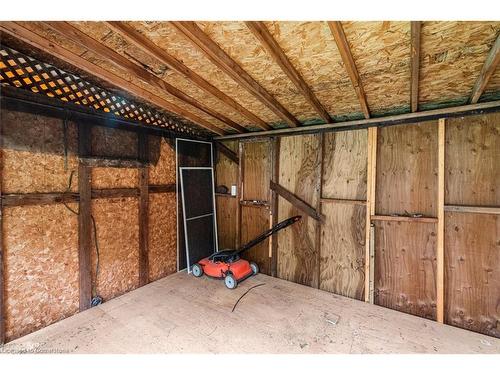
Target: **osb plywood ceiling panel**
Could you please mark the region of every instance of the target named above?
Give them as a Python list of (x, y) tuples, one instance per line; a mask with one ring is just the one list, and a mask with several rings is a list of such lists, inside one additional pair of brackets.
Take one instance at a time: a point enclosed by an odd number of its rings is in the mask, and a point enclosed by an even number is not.
[(421, 39), (420, 98), (421, 103), (449, 100), (461, 100), (463, 104), (471, 94), (472, 88), (486, 59), (488, 53), (500, 32), (500, 22), (424, 22), (422, 26)]
[[(445, 104), (450, 105), (465, 104), (489, 52), (500, 31), (500, 22), (445, 22), (427, 21), (422, 23), (421, 35), (419, 104), (426, 108)], [(373, 115), (409, 112), (410, 98), (410, 22), (381, 21), (377, 22), (357, 22), (343, 21), (342, 25), (366, 94), (368, 105)], [(334, 39), (326, 22), (280, 22), (265, 22), (267, 29), (321, 103), (335, 120), (361, 118), (360, 105)], [(304, 124), (322, 122), (317, 113), (245, 23), (232, 21), (228, 22), (196, 22), (200, 29), (292, 114)], [(283, 126), (283, 120), (258, 99), (220, 69), (192, 42), (168, 22), (128, 22), (133, 29), (251, 112), (273, 126)], [(150, 73), (167, 82), (204, 105), (226, 116), (231, 120), (250, 129), (256, 129), (257, 124), (219, 98), (207, 92), (182, 74), (129, 41), (104, 22), (72, 22), (71, 25)], [(221, 121), (115, 65), (110, 61), (79, 45), (40, 22), (24, 22), (21, 24), (103, 68), (229, 132), (235, 132)], [(499, 97), (500, 79), (497, 71), (485, 89), (483, 100), (493, 100)]]

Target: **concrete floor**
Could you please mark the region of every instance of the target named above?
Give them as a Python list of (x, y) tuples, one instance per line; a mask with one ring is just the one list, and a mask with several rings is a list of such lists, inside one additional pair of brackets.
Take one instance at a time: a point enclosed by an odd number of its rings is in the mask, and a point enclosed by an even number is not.
[[(325, 292), (263, 275), (248, 279), (235, 290), (228, 290), (221, 281), (205, 278), (197, 279), (185, 273), (177, 273), (57, 323), (5, 345), (0, 351), (9, 352), (80, 353), (500, 353), (500, 340)], [(250, 287), (261, 283), (265, 285), (252, 289), (239, 303), (234, 312), (230, 312), (236, 300)]]

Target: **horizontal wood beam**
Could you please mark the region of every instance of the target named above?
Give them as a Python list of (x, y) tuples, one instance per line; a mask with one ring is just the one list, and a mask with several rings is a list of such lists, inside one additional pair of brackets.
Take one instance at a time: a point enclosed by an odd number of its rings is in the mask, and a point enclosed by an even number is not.
[(81, 162), (85, 165), (91, 167), (102, 167), (123, 168), (138, 168), (143, 167), (148, 164), (135, 159), (125, 159), (102, 157), (84, 157), (80, 158)]
[(488, 55), (483, 65), (480, 73), (473, 87), (470, 99), (470, 103), (477, 103), (482, 94), (495, 71), (500, 61), (500, 34), (499, 34)]
[(232, 161), (236, 164), (239, 164), (239, 158), (236, 152), (235, 152), (220, 142), (215, 142), (216, 148), (219, 152), (225, 155), (228, 159)]
[(115, 21), (106, 22), (111, 29), (127, 41), (140, 49), (144, 52), (160, 61), (198, 86), (241, 114), (257, 126), (265, 130), (273, 129), (263, 120), (251, 112), (232, 98), (221, 91), (209, 82), (188, 67), (182, 62), (158, 46), (145, 36), (136, 30), (130, 25), (124, 22)]
[(322, 119), (326, 123), (334, 122), (324, 107), (305, 81), (302, 76), (290, 61), (278, 43), (271, 34), (263, 22), (259, 21), (247, 21), (246, 25), (252, 32), (284, 72)]
[(239, 203), (243, 206), (247, 206), (252, 207), (250, 206), (257, 207), (270, 207), (270, 203), (267, 201), (263, 201), (245, 200), (240, 200)]
[(331, 132), (364, 129), (372, 127), (381, 127), (399, 125), (434, 120), (441, 118), (461, 117), (465, 116), (496, 112), (500, 112), (500, 101), (487, 102), (425, 111), (367, 119), (348, 121), (329, 124), (303, 126), (299, 128), (288, 129), (277, 129), (270, 131), (263, 131), (232, 135), (215, 137), (214, 139), (220, 141), (236, 139), (256, 139), (262, 137), (284, 136), (310, 134), (325, 132)]
[(435, 217), (421, 217), (401, 216), (379, 215), (374, 215), (370, 217), (372, 221), (385, 221), (406, 222), (411, 222), (432, 223), (437, 223), (439, 218)]
[(315, 220), (322, 222), (325, 220), (325, 216), (319, 213), (316, 209), (293, 193), (288, 190), (279, 184), (274, 182), (275, 181), (270, 181), (270, 188), (283, 198), (293, 205), (294, 207), (303, 212)]
[(230, 57), (225, 51), (197, 26), (196, 22), (184, 22), (172, 21), (171, 24), (183, 35), (195, 45), (217, 66), (258, 99), (277, 115), (292, 127), (300, 126), (300, 122), (266, 90)]
[[(2, 207), (8, 207), (34, 205), (40, 205), (66, 203), (78, 203), (80, 198), (79, 192), (50, 192), (48, 193), (30, 193), (8, 194), (2, 194), (0, 198)], [(105, 199), (129, 197), (139, 197), (139, 188), (110, 188), (108, 189), (91, 189), (91, 199)], [(168, 184), (164, 185), (150, 185), (148, 188), (150, 194), (163, 193), (170, 193), (175, 192), (175, 184)]]
[(14, 22), (0, 22), (0, 30), (36, 48), (68, 63), (81, 70), (83, 70), (89, 74), (103, 80), (116, 87), (170, 112), (185, 118), (202, 127), (214, 133), (221, 135), (227, 134), (226, 132), (213, 124), (198, 116), (132, 83), (119, 76), (112, 73), (70, 51), (48, 39)]
[(222, 122), (240, 133), (246, 132), (247, 130), (226, 116), (208, 107), (165, 81), (102, 43), (86, 34), (67, 22), (54, 21), (52, 22), (44, 22), (52, 29), (64, 36), (69, 38), (84, 48), (106, 59), (119, 68), (134, 76), (138, 77), (148, 84), (169, 94), (174, 96), (181, 101), (198, 109)]
[(323, 203), (327, 203), (344, 204), (349, 204), (366, 206), (367, 202), (364, 200), (341, 199), (334, 198), (322, 198), (319, 200)]
[(477, 206), (455, 205), (445, 205), (444, 207), (444, 211), (449, 212), (467, 213), (486, 214), (492, 214), (499, 215), (500, 213), (500, 207)]
[(417, 112), (418, 110), (419, 79), (420, 59), (421, 21), (411, 21), (411, 43), (410, 60), (411, 70), (410, 93), (410, 104), (412, 112)]
[(344, 64), (357, 96), (363, 113), (366, 119), (370, 118), (370, 113), (365, 93), (351, 50), (341, 23), (340, 21), (329, 21), (328, 25), (337, 45), (339, 51)]

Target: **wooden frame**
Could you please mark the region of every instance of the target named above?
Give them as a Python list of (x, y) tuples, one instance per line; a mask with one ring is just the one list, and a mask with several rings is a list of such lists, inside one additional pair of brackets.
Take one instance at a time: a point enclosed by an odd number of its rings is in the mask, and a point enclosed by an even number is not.
[(243, 69), (220, 47), (207, 35), (199, 28), (195, 22), (182, 22), (172, 21), (171, 24), (181, 33), (204, 53), (211, 61), (264, 104), (292, 127), (300, 126), (300, 122), (282, 105)]
[(367, 146), (367, 192), (366, 209), (365, 232), (365, 294), (364, 296), (365, 302), (374, 303), (374, 281), (371, 277), (375, 274), (372, 265), (374, 256), (373, 252), (374, 248), (372, 246), (374, 239), (371, 221), (372, 221), (375, 216), (375, 204), (376, 174), (377, 152), (377, 128), (370, 128), (367, 135), (368, 139)]
[[(149, 187), (149, 168), (146, 166), (142, 166), (139, 170), (138, 176), (139, 194), (139, 286), (146, 285), (149, 281)], [(138, 133), (138, 159), (143, 162), (148, 162), (148, 139), (147, 135), (143, 133)]]
[[(91, 244), (92, 234), (91, 229), (92, 225), (91, 218), (91, 168), (79, 161), (78, 180), (79, 200), (78, 231), (79, 253), (78, 252), (79, 266), (79, 310), (83, 311), (91, 307), (92, 291), (91, 254), (92, 245)], [(91, 155), (90, 132), (90, 127), (85, 125), (79, 124), (78, 129), (78, 151), (80, 156), (86, 156)]]
[(329, 21), (328, 25), (334, 38), (346, 69), (350, 79), (359, 101), (363, 113), (366, 119), (370, 118), (370, 113), (365, 93), (351, 50), (340, 21)]
[(285, 199), (299, 210), (306, 214), (312, 218), (317, 221), (323, 222), (325, 218), (324, 219), (324, 215), (320, 214), (315, 208), (311, 206), (296, 195), (285, 188), (279, 184), (272, 181), (270, 183), (270, 189), (274, 191), (283, 198)]
[(411, 21), (411, 51), (410, 56), (411, 64), (411, 72), (410, 95), (410, 102), (411, 112), (418, 112), (419, 79), (420, 59), (421, 22), (420, 21)]
[(478, 101), (485, 89), (490, 79), (493, 75), (500, 61), (500, 35), (498, 35), (493, 46), (492, 47), (483, 66), (479, 75), (474, 85), (469, 102), (473, 104), (478, 102)]
[(437, 209), (437, 230), (436, 253), (436, 266), (437, 270), (436, 277), (436, 285), (437, 289), (436, 294), (436, 304), (437, 312), (436, 317), (438, 322), (444, 323), (444, 251), (445, 221), (444, 213), (445, 191), (445, 119), (440, 119), (438, 123), (438, 186)]

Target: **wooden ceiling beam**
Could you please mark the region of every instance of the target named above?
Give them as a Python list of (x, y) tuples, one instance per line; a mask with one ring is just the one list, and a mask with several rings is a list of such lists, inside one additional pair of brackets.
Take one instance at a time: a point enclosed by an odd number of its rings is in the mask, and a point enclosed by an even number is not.
[(163, 109), (176, 114), (189, 120), (217, 134), (222, 135), (227, 134), (224, 130), (188, 111), (175, 105), (156, 95), (100, 67), (64, 48), (38, 34), (33, 32), (14, 22), (0, 22), (0, 30), (30, 45), (59, 59), (67, 62), (75, 67), (84, 71), (91, 75), (103, 80), (120, 89), (133, 95), (149, 102)]
[(272, 127), (263, 120), (251, 112), (232, 98), (221, 91), (209, 82), (189, 68), (180, 61), (159, 47), (127, 23), (118, 21), (106, 22), (111, 29), (123, 38), (140, 49), (145, 53), (155, 58), (186, 78), (205, 91), (209, 93), (228, 106), (238, 112), (257, 126), (265, 130), (272, 130)]
[(86, 34), (67, 22), (43, 22), (49, 27), (64, 36), (70, 39), (84, 48), (106, 59), (119, 68), (124, 70), (133, 76), (137, 76), (146, 83), (167, 93), (215, 118), (240, 133), (246, 132), (247, 130), (221, 113), (211, 109), (185, 93), (138, 65), (102, 43)]
[(227, 74), (235, 81), (252, 94), (282, 119), (288, 123), (292, 128), (301, 125), (299, 121), (282, 105), (254, 79), (240, 66), (215, 42), (197, 26), (195, 22), (184, 22), (172, 21), (171, 24), (183, 35), (195, 45), (217, 66)]
[(352, 55), (351, 50), (340, 21), (327, 21), (328, 25), (334, 38), (341, 56), (361, 106), (362, 111), (366, 119), (370, 118), (370, 114), (365, 92), (356, 66)]
[(499, 34), (486, 59), (484, 63), (478, 78), (475, 83), (471, 94), (470, 101), (471, 104), (477, 103), (479, 99), (484, 91), (489, 81), (496, 69), (500, 61), (500, 34)]
[(411, 69), (410, 96), (410, 100), (411, 112), (417, 112), (418, 110), (419, 79), (420, 57), (420, 49), (421, 21), (411, 21), (411, 46), (410, 59)]
[(246, 25), (273, 58), (283, 71), (302, 94), (323, 120), (327, 123), (331, 123), (333, 121), (329, 114), (305, 81), (302, 76), (293, 65), (288, 58), (278, 43), (271, 34), (263, 22), (259, 21), (246, 21)]

